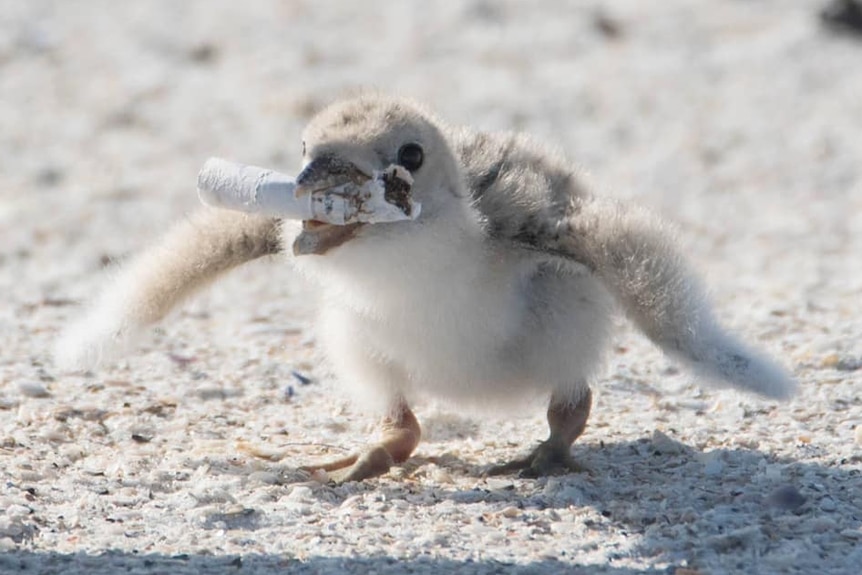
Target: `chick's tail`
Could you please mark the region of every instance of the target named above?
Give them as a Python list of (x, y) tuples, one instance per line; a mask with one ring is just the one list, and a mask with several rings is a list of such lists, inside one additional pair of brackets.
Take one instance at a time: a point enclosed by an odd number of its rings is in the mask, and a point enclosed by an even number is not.
[(556, 224), (556, 228), (546, 235), (550, 250), (563, 257), (573, 259), (589, 267), (622, 306), (627, 316), (654, 342), (669, 355), (679, 360), (714, 385), (728, 385), (775, 399), (789, 399), (797, 385), (784, 369), (724, 330), (715, 320), (703, 289), (675, 246), (675, 238), (658, 219), (645, 210), (602, 199), (588, 198), (579, 201), (568, 217)]
[(225, 272), (243, 263), (280, 250), (279, 220), (224, 210), (205, 209), (177, 225), (155, 244), (113, 272), (113, 276), (80, 319), (69, 326), (60, 336), (54, 350), (55, 363), (63, 369), (84, 369), (92, 367), (123, 348), (129, 338), (146, 326), (156, 323), (184, 300)]

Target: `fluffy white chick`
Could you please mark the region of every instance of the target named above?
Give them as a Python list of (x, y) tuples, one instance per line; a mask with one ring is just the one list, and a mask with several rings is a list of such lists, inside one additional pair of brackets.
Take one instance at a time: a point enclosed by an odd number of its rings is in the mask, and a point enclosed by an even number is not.
[(292, 245), (291, 262), (317, 285), (321, 295), (319, 339), (340, 381), (384, 400), (383, 437), (366, 452), (310, 468), (325, 468), (339, 480), (358, 480), (379, 475), (410, 456), (420, 439), (420, 427), (408, 404), (415, 396), (424, 395), (477, 403), (504, 402), (540, 392), (548, 396), (549, 437), (524, 458), (490, 469), (491, 473), (517, 471), (534, 475), (577, 469), (569, 447), (584, 430), (591, 407), (590, 381), (599, 369), (609, 342), (611, 319), (615, 304), (656, 344), (711, 383), (736, 387), (774, 398), (788, 398), (796, 385), (781, 368), (748, 348), (716, 324), (699, 284), (684, 262), (667, 227), (647, 211), (595, 196), (568, 161), (524, 136), (510, 133), (491, 134), (449, 127), (415, 103), (377, 96), (366, 96), (335, 103), (312, 119), (303, 136), (304, 166), (296, 183), (309, 189), (331, 186), (397, 163), (411, 172), (413, 198), (423, 205), (416, 221), (338, 226), (309, 222), (299, 223), (211, 210), (184, 224), (122, 272), (82, 321), (61, 340), (58, 357), (67, 365), (79, 365), (100, 357), (103, 350), (142, 326), (153, 323), (193, 291), (238, 264)]

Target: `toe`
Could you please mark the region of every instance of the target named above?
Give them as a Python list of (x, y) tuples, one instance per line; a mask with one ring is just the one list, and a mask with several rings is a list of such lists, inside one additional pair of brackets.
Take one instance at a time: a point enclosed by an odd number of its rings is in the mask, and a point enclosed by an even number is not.
[(519, 459), (503, 464), (493, 466), (483, 471), (483, 476), (490, 476), (507, 474), (517, 472), (519, 477), (532, 478), (554, 475), (559, 475), (585, 471), (586, 469), (576, 462), (569, 452), (568, 446), (557, 445), (546, 441), (540, 444), (525, 458)]
[(520, 471), (530, 466), (530, 459), (528, 458), (514, 460), (503, 464), (501, 464), (488, 466), (482, 470), (481, 475), (485, 477), (490, 476), (495, 476), (509, 474), (518, 471)]
[(529, 466), (523, 469), (518, 475), (527, 478), (537, 478), (547, 476), (554, 476), (583, 471), (583, 468), (568, 454), (556, 454), (549, 456), (548, 454), (540, 453), (534, 459)]
[(345, 469), (330, 475), (332, 481), (338, 484), (353, 481), (360, 481), (385, 474), (393, 466), (394, 462), (388, 451), (383, 446), (377, 446), (362, 454), (353, 465)]

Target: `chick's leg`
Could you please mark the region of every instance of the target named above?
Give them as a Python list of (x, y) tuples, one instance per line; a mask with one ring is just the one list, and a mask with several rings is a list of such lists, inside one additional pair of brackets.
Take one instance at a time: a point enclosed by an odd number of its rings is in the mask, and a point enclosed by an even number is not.
[(421, 429), (415, 416), (405, 402), (401, 399), (381, 422), (381, 440), (362, 453), (354, 454), (331, 462), (301, 467), (308, 472), (320, 469), (330, 472), (333, 480), (338, 483), (362, 480), (383, 475), (395, 464), (406, 461), (418, 444), (421, 436)]
[(571, 457), (570, 446), (584, 431), (591, 408), (591, 392), (588, 388), (578, 401), (572, 402), (557, 396), (552, 396), (547, 413), (550, 434), (548, 439), (542, 442), (527, 456), (507, 463), (491, 467), (486, 473), (491, 476), (516, 472), (525, 477), (537, 477), (585, 470)]

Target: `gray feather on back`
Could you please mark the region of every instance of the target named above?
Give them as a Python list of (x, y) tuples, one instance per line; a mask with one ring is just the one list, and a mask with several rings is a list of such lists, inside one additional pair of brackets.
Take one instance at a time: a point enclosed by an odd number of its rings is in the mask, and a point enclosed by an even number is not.
[(676, 247), (678, 240), (666, 224), (644, 209), (593, 196), (570, 163), (520, 134), (486, 133), (461, 130), (452, 135), (454, 151), (462, 166), (465, 183), (475, 207), (483, 217), (489, 239), (508, 243), (561, 261), (585, 266), (594, 273), (639, 328), (668, 354), (686, 363), (695, 371), (718, 384), (729, 384), (771, 397), (787, 398), (796, 385), (779, 366), (749, 349), (722, 329), (714, 319), (707, 299), (697, 279)]

